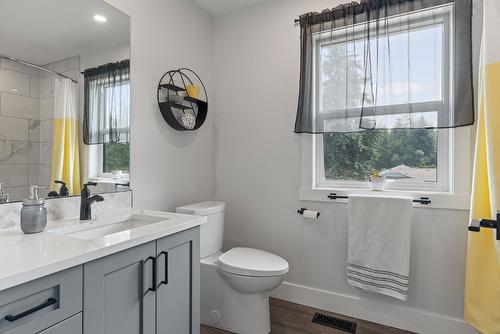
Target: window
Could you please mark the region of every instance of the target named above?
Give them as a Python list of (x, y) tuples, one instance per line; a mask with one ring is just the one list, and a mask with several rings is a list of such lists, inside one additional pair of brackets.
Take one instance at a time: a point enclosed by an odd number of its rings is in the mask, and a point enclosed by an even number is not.
[[(117, 108), (121, 109), (107, 114), (124, 115), (128, 117), (120, 117), (118, 126), (118, 130), (121, 140), (115, 143), (104, 143), (99, 145), (99, 177), (110, 177), (113, 170), (121, 170), (126, 178), (130, 170), (130, 146), (128, 141), (130, 128), (129, 129), (130, 101), (130, 80), (120, 82), (120, 87), (106, 85), (102, 90), (106, 104), (105, 109)], [(113, 99), (121, 99), (121, 103), (112, 103)]]
[[(451, 27), (450, 22), (450, 9), (444, 6), (439, 17), (426, 18), (425, 13), (409, 14), (406, 18), (410, 23), (406, 29), (401, 29), (399, 24), (392, 30), (390, 22), (396, 18), (388, 19), (387, 35), (376, 36), (387, 40), (387, 48), (377, 49), (378, 60), (382, 65), (373, 70), (371, 80), (376, 88), (369, 97), (377, 103), (377, 115), (368, 120), (377, 123), (377, 128), (388, 128), (383, 130), (353, 131), (359, 127), (359, 112), (366, 98), (363, 94), (365, 72), (355, 49), (363, 49), (363, 24), (357, 29), (341, 29), (333, 32), (321, 33), (316, 36), (314, 60), (315, 76), (315, 107), (324, 127), (330, 131), (314, 140), (316, 168), (315, 173), (316, 187), (333, 188), (337, 187), (368, 188), (369, 175), (377, 170), (389, 180), (388, 189), (414, 190), (451, 191), (451, 175), (453, 131), (445, 129), (433, 129), (442, 115), (453, 115), (442, 111), (451, 109), (451, 72), (452, 59), (449, 44)], [(419, 124), (420, 129), (401, 129), (409, 124)], [(340, 128), (345, 130), (352, 128), (353, 132), (334, 132)], [(380, 46), (372, 37), (373, 49)], [(407, 67), (410, 63), (409, 71), (397, 71)], [(386, 81), (391, 84), (383, 86)]]
[(99, 178), (111, 178), (114, 171), (122, 171), (122, 177), (126, 179), (129, 175), (130, 166), (130, 147), (129, 143), (130, 133), (130, 67), (129, 59), (115, 63), (108, 63), (95, 68), (85, 70), (84, 101), (83, 138), (88, 155), (88, 173), (90, 177)]
[(450, 130), (420, 129), (396, 129), (392, 130), (378, 130), (350, 133), (332, 133), (323, 135), (322, 139), (316, 140), (317, 152), (317, 187), (336, 187), (367, 188), (370, 174), (376, 170), (386, 177), (390, 183), (388, 188), (397, 189), (444, 191), (450, 191), (450, 149), (451, 135)]
[(102, 144), (101, 153), (102, 151), (102, 164), (101, 175), (105, 175), (110, 173), (114, 170), (121, 170), (125, 173), (129, 173), (130, 158), (129, 156), (130, 148), (128, 142), (120, 143), (114, 143)]

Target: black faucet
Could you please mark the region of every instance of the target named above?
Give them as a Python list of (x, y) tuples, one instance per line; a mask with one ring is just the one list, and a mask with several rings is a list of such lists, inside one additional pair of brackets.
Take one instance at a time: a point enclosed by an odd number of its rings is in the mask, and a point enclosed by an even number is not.
[(58, 180), (53, 181), (57, 184), (61, 184), (61, 186), (59, 192), (59, 196), (64, 197), (70, 196), (69, 195), (69, 190), (65, 182)]
[(89, 182), (85, 184), (84, 184), (83, 188), (81, 191), (81, 195), (80, 216), (80, 220), (91, 220), (91, 205), (95, 202), (100, 202), (104, 201), (104, 198), (100, 195), (96, 195), (90, 196), (90, 191), (88, 187), (89, 186), (95, 186), (98, 184), (95, 182)]
[(59, 192), (59, 193), (56, 191), (50, 191), (47, 196), (52, 198), (53, 197), (68, 197), (69, 195), (69, 190), (65, 182), (58, 180), (53, 181), (57, 184), (61, 184), (61, 186)]

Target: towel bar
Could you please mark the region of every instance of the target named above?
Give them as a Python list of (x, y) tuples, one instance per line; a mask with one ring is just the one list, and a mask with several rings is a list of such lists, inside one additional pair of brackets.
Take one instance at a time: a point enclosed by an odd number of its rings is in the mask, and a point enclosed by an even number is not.
[[(431, 202), (430, 198), (426, 197), (421, 197), (420, 199), (416, 199), (412, 201), (415, 203), (419, 203), (424, 205), (428, 205), (432, 203)], [(347, 199), (350, 197), (346, 196), (340, 196), (335, 193), (330, 193), (327, 197), (331, 200), (342, 199)]]
[(495, 220), (488, 219), (474, 220), (470, 221), (468, 228), (469, 231), (474, 232), (480, 232), (481, 228), (485, 228), (496, 229), (496, 240), (500, 240), (500, 228), (499, 224), (500, 220), (500, 211), (498, 211), (497, 214), (497, 219)]

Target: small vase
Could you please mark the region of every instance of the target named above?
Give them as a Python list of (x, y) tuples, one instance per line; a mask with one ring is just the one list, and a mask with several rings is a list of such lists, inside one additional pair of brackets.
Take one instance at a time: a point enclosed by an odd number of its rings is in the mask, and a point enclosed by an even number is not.
[(370, 178), (371, 180), (372, 190), (377, 191), (383, 191), (386, 183), (385, 177), (384, 176), (378, 177), (380, 176), (371, 176)]

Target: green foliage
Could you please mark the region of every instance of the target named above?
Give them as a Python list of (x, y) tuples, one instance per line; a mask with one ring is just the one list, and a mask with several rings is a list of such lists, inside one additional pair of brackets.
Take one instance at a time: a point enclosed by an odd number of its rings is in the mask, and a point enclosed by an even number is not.
[(126, 143), (112, 143), (104, 144), (103, 152), (104, 164), (103, 168), (105, 173), (109, 173), (113, 170), (121, 170), (124, 172), (129, 172), (130, 167), (130, 146), (128, 142)]
[[(382, 130), (372, 130), (350, 133), (329, 133), (324, 135), (324, 159), (325, 175), (327, 179), (366, 180), (373, 171), (380, 171), (392, 168), (401, 164), (417, 168), (437, 168), (437, 131), (432, 129), (425, 129), (426, 124), (425, 117), (419, 119), (411, 119), (413, 127), (420, 127), (423, 129)], [(371, 94), (363, 94), (364, 88), (364, 67), (360, 58), (356, 57), (352, 44), (342, 47), (335, 45), (324, 47), (321, 51), (321, 91), (322, 101), (321, 110), (328, 112), (334, 112), (339, 110), (360, 107), (364, 103), (369, 105), (372, 100)], [(342, 129), (356, 129), (359, 124), (359, 117), (344, 118), (343, 113), (339, 123)], [(393, 128), (404, 127), (408, 124), (403, 123), (404, 117), (394, 124)], [(371, 93), (370, 89), (365, 93)]]
[(362, 180), (368, 180), (368, 176), (375, 170), (381, 171), (402, 164), (416, 168), (437, 168), (437, 132), (433, 129), (399, 129), (397, 130), (372, 130), (353, 133), (330, 133), (324, 135), (324, 154), (325, 176), (329, 179)]

